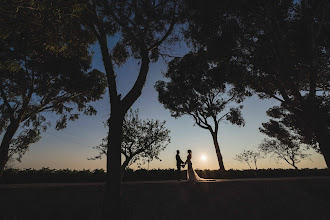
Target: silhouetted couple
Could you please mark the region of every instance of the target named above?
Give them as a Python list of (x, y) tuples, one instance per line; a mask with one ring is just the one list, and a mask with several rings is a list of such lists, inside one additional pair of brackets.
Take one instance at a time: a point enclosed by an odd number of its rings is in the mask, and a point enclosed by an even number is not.
[(188, 163), (187, 176), (187, 181), (189, 182), (206, 181), (204, 180), (208, 181), (207, 180), (199, 177), (197, 173), (193, 170), (192, 165), (191, 158), (192, 160), (192, 151), (190, 150), (186, 151), (188, 152), (187, 159), (185, 162), (182, 161), (179, 154), (180, 154), (179, 150), (177, 150), (176, 160), (177, 162), (177, 178), (180, 182), (181, 178), (181, 167), (184, 168), (186, 163), (187, 165)]

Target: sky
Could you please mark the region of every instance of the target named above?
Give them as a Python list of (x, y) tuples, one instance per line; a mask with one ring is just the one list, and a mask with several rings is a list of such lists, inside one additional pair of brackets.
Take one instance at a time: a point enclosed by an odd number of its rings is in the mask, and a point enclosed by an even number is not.
[[(67, 128), (57, 132), (53, 126), (43, 133), (40, 141), (31, 145), (29, 150), (23, 157), (21, 163), (15, 163), (14, 167), (39, 169), (43, 167), (48, 167), (54, 169), (75, 169), (79, 170), (86, 169), (106, 169), (106, 159), (96, 160), (87, 160), (99, 153), (92, 147), (101, 143), (107, 132), (104, 122), (108, 119), (110, 113), (109, 98), (106, 92), (103, 99), (91, 104), (98, 110), (97, 116), (81, 116), (76, 122), (68, 122)], [(156, 81), (165, 80), (163, 74), (167, 68), (166, 62), (161, 59), (156, 63), (151, 64), (144, 89), (141, 96), (131, 108), (140, 110), (140, 118), (166, 121), (166, 128), (170, 130), (171, 142), (160, 155), (161, 161), (157, 160), (152, 161), (148, 164), (141, 165), (140, 168), (149, 169), (176, 169), (175, 151), (179, 149), (182, 160), (186, 159), (188, 149), (192, 149), (192, 161), (194, 169), (208, 169), (213, 170), (219, 168), (211, 135), (208, 131), (194, 125), (194, 119), (186, 115), (176, 119), (171, 116), (169, 110), (165, 109), (158, 101), (158, 95), (154, 87)], [(245, 127), (240, 127), (224, 122), (220, 123), (218, 139), (226, 169), (248, 169), (247, 165), (232, 159), (244, 150), (256, 150), (257, 147), (266, 136), (259, 132), (259, 128), (263, 122), (267, 122), (266, 110), (279, 102), (275, 100), (261, 100), (256, 96), (252, 96), (243, 102), (244, 107), (242, 113), (246, 123)], [(116, 70), (118, 90), (124, 96), (132, 87), (137, 77), (139, 68), (138, 61), (130, 59), (126, 64)], [(312, 157), (297, 164), (298, 168), (325, 168), (326, 166), (323, 156), (311, 150)], [(268, 158), (258, 160), (258, 168), (292, 168), (287, 163)], [(94, 53), (92, 67), (104, 72), (99, 46), (95, 44), (91, 49)], [(182, 56), (190, 50), (183, 44), (178, 44), (173, 48), (176, 56)], [(55, 115), (46, 115), (53, 123), (59, 117)], [(130, 168), (135, 169), (139, 168), (135, 163)]]

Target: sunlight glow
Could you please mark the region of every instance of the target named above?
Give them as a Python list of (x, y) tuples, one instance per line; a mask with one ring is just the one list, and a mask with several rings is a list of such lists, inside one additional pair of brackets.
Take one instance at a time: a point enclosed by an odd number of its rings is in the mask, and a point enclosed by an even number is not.
[(204, 155), (202, 155), (201, 158), (202, 161), (206, 161), (207, 159), (208, 158)]

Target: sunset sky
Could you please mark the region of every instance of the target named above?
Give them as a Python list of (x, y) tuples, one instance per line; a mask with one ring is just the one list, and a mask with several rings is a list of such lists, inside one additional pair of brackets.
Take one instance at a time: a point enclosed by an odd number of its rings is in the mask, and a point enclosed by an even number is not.
[[(44, 133), (41, 140), (35, 144), (31, 145), (30, 149), (23, 158), (21, 163), (16, 162), (15, 166), (19, 168), (38, 168), (47, 167), (57, 169), (98, 169), (106, 167), (106, 160), (86, 160), (98, 154), (92, 147), (98, 145), (106, 134), (107, 130), (103, 123), (108, 119), (110, 111), (108, 94), (104, 94), (104, 99), (93, 104), (99, 113), (95, 116), (81, 116), (77, 122), (69, 122), (67, 128), (57, 132), (53, 126)], [(192, 149), (193, 155), (192, 160), (194, 169), (219, 169), (218, 164), (211, 136), (208, 131), (194, 125), (193, 118), (186, 116), (176, 119), (170, 116), (170, 112), (163, 107), (158, 101), (157, 93), (154, 88), (155, 81), (164, 79), (162, 73), (166, 71), (166, 62), (162, 59), (151, 65), (146, 83), (141, 96), (133, 106), (133, 109), (139, 109), (141, 118), (157, 119), (161, 121), (166, 120), (166, 127), (170, 130), (171, 142), (160, 155), (161, 161), (152, 161), (149, 165), (149, 169), (166, 169), (175, 168), (175, 158), (176, 150), (180, 150), (182, 160), (186, 158), (188, 149)], [(218, 138), (226, 169), (249, 169), (246, 164), (236, 161), (233, 158), (244, 150), (254, 150), (266, 136), (260, 133), (258, 129), (262, 122), (269, 121), (265, 111), (270, 107), (279, 104), (274, 100), (261, 100), (254, 96), (244, 101), (243, 116), (246, 123), (245, 127), (240, 127), (226, 123), (221, 123)], [(131, 88), (138, 74), (138, 62), (130, 59), (126, 64), (117, 70), (117, 81), (119, 92), (124, 96)], [(312, 155), (311, 160), (307, 159), (298, 164), (298, 168), (325, 168), (326, 166), (322, 155), (310, 151)], [(266, 158), (258, 161), (258, 168), (291, 168), (283, 161), (277, 162), (273, 159)], [(93, 67), (102, 71), (104, 70), (98, 45), (91, 47), (94, 52)], [(182, 56), (189, 51), (185, 45), (176, 45), (175, 56)], [(59, 116), (47, 114), (53, 123)], [(140, 168), (148, 168), (147, 163)], [(137, 170), (136, 164), (130, 167)]]

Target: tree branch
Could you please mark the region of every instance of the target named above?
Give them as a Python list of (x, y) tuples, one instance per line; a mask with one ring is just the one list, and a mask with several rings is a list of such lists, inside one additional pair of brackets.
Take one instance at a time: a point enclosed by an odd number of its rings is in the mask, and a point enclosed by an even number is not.
[(126, 113), (128, 110), (142, 93), (142, 89), (144, 86), (149, 69), (149, 65), (150, 61), (148, 54), (149, 53), (145, 50), (144, 50), (140, 52), (142, 57), (142, 61), (138, 77), (134, 84), (132, 88), (128, 93), (123, 99), (122, 102), (122, 107), (124, 112)]
[(229, 114), (231, 113), (229, 112), (227, 112), (227, 113), (219, 118), (217, 122), (219, 123), (221, 120)]
[(202, 125), (202, 123), (199, 117), (198, 117), (192, 113), (187, 113), (190, 115), (194, 118), (197, 125), (202, 128), (205, 129), (209, 130), (209, 127), (206, 125)]
[(4, 101), (4, 103), (8, 109), (8, 110), (10, 114), (9, 117), (10, 115), (10, 120), (13, 121), (15, 120), (14, 115), (14, 111), (9, 103), (9, 102), (5, 93), (1, 84), (0, 85), (0, 94)]
[(116, 79), (114, 71), (111, 57), (109, 53), (108, 48), (106, 36), (106, 34), (104, 30), (100, 29), (100, 33), (99, 42), (101, 49), (102, 57), (107, 77), (108, 85), (109, 90), (110, 102), (112, 109), (117, 108), (120, 102), (117, 91)]
[(150, 47), (149, 46), (148, 51), (152, 52), (150, 51), (152, 51), (162, 44), (167, 38), (171, 33), (173, 30), (174, 26), (176, 22), (176, 18), (174, 18), (170, 25), (169, 29), (167, 31), (161, 39)]

